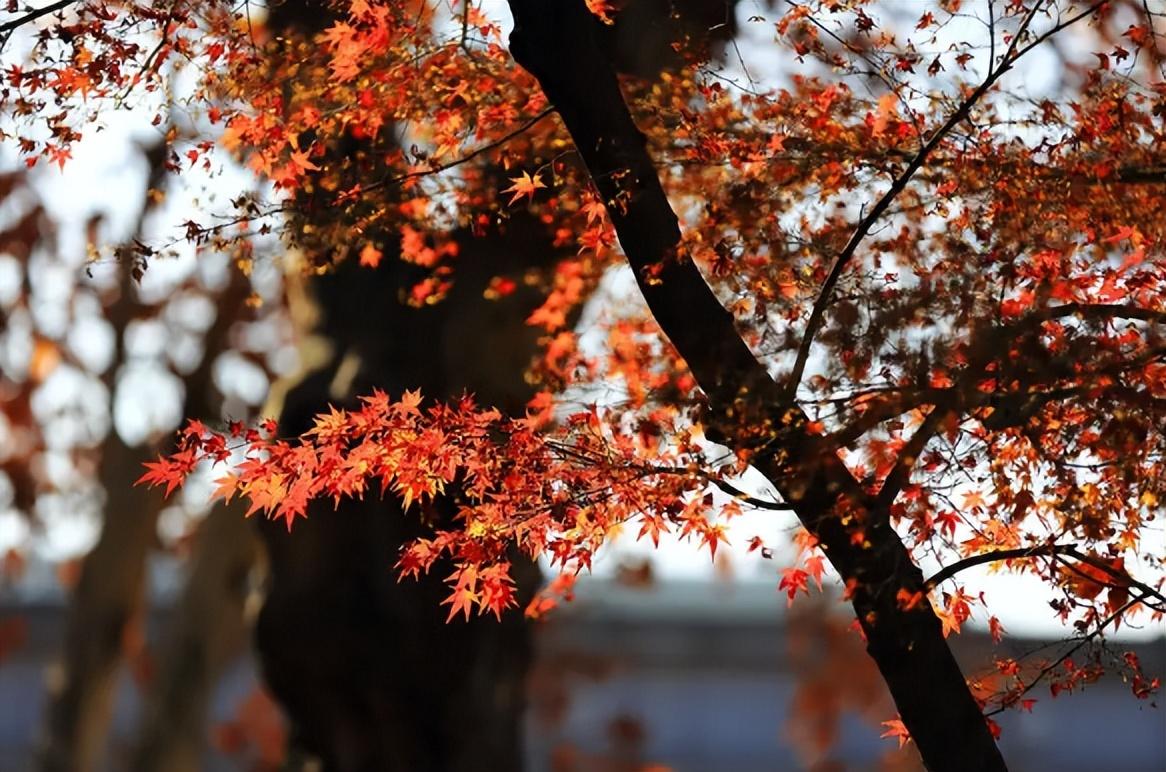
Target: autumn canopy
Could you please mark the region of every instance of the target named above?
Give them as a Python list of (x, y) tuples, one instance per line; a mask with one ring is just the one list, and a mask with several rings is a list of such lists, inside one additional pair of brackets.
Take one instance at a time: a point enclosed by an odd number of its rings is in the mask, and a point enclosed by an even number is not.
[[(214, 461), (217, 492), (291, 532), (352, 500), (397, 502), (383, 514), (423, 525), (386, 559), (406, 582), (438, 574), (451, 627), (478, 616), (545, 615), (615, 533), (652, 542), (676, 533), (714, 556), (720, 549), (766, 550), (775, 545), (728, 539), (734, 515), (758, 509), (797, 526), (797, 555), (775, 580), (792, 603), (834, 576), (900, 712), (887, 718), (888, 735), (913, 741), (930, 770), (1004, 770), (991, 715), (1097, 679), (1104, 665), (1088, 658), (1001, 659), (974, 673), (961, 671), (946, 640), (974, 616), (1006, 635), (977, 589), (975, 565), (1038, 576), (1076, 651), (1124, 625), (1156, 622), (1165, 611), (1162, 522), (1166, 485), (1166, 87), (1163, 12), (1140, 0), (948, 0), (911, 4), (820, 0), (777, 3), (735, 25), (704, 23), (687, 3), (651, 22), (664, 52), (636, 59), (621, 38), (644, 3), (520, 0), (499, 4), (333, 0), (310, 23), (226, 2), (87, 2), (8, 15), (3, 34), (26, 33), (27, 57), (3, 72), (4, 131), (29, 164), (68, 165), (71, 146), (112, 112), (170, 88), (189, 125), (158, 116), (170, 173), (215, 169), (224, 150), (270, 184), (187, 223), (172, 244), (135, 244), (116, 255), (148, 270), (178, 244), (229, 254), (244, 273), (260, 258), (256, 239), (277, 233), (287, 269), (305, 275), (395, 271), (396, 291), (378, 302), (410, 309), (416, 326), (372, 331), (386, 339), (420, 336), (443, 305), (524, 306), (522, 321), (538, 352), (507, 367), (535, 388), (521, 398), (458, 381), (358, 378), (352, 391), (298, 424), (190, 422), (141, 480), (171, 491)], [(575, 327), (586, 300), (634, 280), (647, 306), (609, 307), (598, 334)], [(537, 262), (493, 262), (472, 245), (522, 231), (539, 243)], [(1141, 699), (1153, 697), (1159, 681), (1128, 657), (1111, 663)], [(543, 555), (556, 575), (530, 600), (517, 577)], [(746, 62), (734, 38), (748, 35), (777, 73)], [(471, 300), (458, 299), (459, 283), (486, 276)]]

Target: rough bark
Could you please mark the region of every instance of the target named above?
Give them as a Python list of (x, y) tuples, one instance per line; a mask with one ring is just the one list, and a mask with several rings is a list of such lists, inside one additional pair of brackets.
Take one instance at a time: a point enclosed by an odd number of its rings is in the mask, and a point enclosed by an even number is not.
[[(537, 78), (571, 134), (593, 180), (606, 201), (621, 199), (625, 205), (608, 209), (617, 235), (654, 317), (685, 360), (708, 398), (711, 424), (733, 444), (758, 448), (754, 461), (817, 538), (834, 567), (852, 588), (851, 601), (868, 640), (868, 652), (877, 664), (927, 767), (935, 772), (1002, 770), (1006, 768), (985, 720), (941, 632), (941, 626), (925, 597), (910, 609), (904, 608), (897, 595), (925, 592), (923, 576), (891, 526), (887, 512), (873, 509), (833, 449), (807, 431), (807, 417), (768, 375), (737, 333), (730, 313), (721, 306), (690, 259), (678, 251), (679, 224), (661, 186), (642, 136), (631, 118), (614, 73), (596, 42), (593, 22), (582, 0), (509, 0), (516, 24), (510, 47), (516, 59)], [(863, 538), (852, 539), (859, 528)]]

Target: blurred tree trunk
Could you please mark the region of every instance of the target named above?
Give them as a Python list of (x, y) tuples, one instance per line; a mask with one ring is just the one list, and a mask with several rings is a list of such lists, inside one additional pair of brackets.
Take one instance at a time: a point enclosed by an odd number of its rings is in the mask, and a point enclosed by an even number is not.
[[(257, 640), (265, 678), (291, 719), (293, 745), (318, 757), (328, 772), (459, 772), (522, 769), (525, 677), (531, 657), (530, 633), (520, 614), (446, 624), (441, 601), (450, 591), (443, 581), (452, 569), (440, 565), (418, 582), (398, 583), (391, 568), (402, 545), (452, 516), (452, 503), (440, 499), (428, 513), (404, 512), (391, 494), (382, 500), (371, 494), (364, 500), (317, 506), (289, 532), (281, 523), (259, 523), (270, 564), (270, 586), (257, 626)], [(542, 298), (520, 281), (526, 270), (552, 265), (556, 255), (539, 222), (518, 216), (485, 238), (459, 233), (460, 254), (453, 292), (438, 305), (413, 309), (399, 300), (421, 276), (387, 249), (379, 269), (362, 268), (349, 261), (312, 284), (322, 319), (318, 330), (333, 346), (331, 361), (289, 390), (280, 420), (281, 432), (291, 436), (312, 427), (312, 417), (332, 405), (352, 405), (376, 386), (397, 397), (405, 389), (420, 389), (428, 399), (452, 399), (470, 391), (483, 403), (519, 415), (533, 392), (523, 375), (537, 351), (537, 334), (524, 321)], [(677, 60), (670, 43), (684, 37), (671, 4), (662, 0), (638, 0), (606, 38), (610, 53), (628, 71), (649, 77)], [(273, 8), (272, 29), (318, 30), (329, 23), (323, 3), (290, 1)], [(722, 36), (731, 30), (732, 5), (689, 3), (688, 29), (707, 40), (709, 28), (718, 25)], [(483, 300), (483, 292), (494, 275), (517, 277), (521, 289), (501, 302)], [(521, 603), (530, 597), (538, 581), (537, 569), (529, 564), (516, 570)], [(381, 242), (398, 243), (390, 233)]]
[[(224, 668), (247, 641), (244, 607), (249, 589), (248, 578), (258, 556), (258, 544), (238, 505), (216, 505), (200, 524), (184, 590), (172, 611), (171, 620), (158, 656), (157, 674), (148, 686), (145, 717), (139, 731), (131, 768), (135, 770), (178, 772), (200, 770), (207, 739), (207, 712), (211, 695)], [(232, 271), (230, 282), (219, 299), (215, 320), (206, 335), (203, 362), (185, 380), (184, 416), (218, 419), (221, 412), (220, 397), (213, 383), (213, 367), (217, 354), (229, 348), (230, 330), (246, 307), (251, 282), (240, 272)], [(150, 517), (149, 528), (154, 533), (154, 518)]]
[[(424, 513), (403, 511), (393, 495), (317, 506), (289, 532), (282, 523), (259, 522), (270, 565), (270, 585), (256, 630), (265, 678), (291, 719), (294, 745), (321, 759), (326, 770), (436, 771), (497, 769), (516, 770), (522, 768), (521, 724), (531, 641), (522, 614), (446, 624), (441, 601), (450, 591), (443, 581), (452, 569), (440, 566), (420, 581), (399, 583), (392, 569), (401, 545), (449, 517), (453, 507), (444, 499)], [(389, 253), (376, 271), (349, 263), (312, 282), (322, 318), (320, 330), (334, 346), (331, 361), (289, 390), (281, 415), (281, 432), (295, 434), (310, 428), (312, 417), (332, 404), (345, 405), (377, 386), (395, 395), (417, 387), (430, 399), (458, 398), (465, 390), (506, 411), (519, 413), (532, 392), (522, 375), (535, 351), (537, 333), (524, 320), (541, 300), (533, 289), (520, 290), (503, 302), (484, 301), (482, 293), (493, 275), (517, 275), (554, 255), (533, 221), (511, 222), (507, 232), (487, 239), (464, 238), (455, 288), (443, 304), (417, 309), (398, 300), (416, 278), (415, 270)], [(528, 564), (516, 570), (522, 600), (529, 598), (538, 580), (536, 567)]]
[[(42, 772), (82, 772), (94, 768), (103, 749), (126, 627), (141, 604), (146, 555), (154, 539), (154, 524), (160, 500), (156, 492), (131, 486), (144, 462), (150, 458), (150, 447), (128, 447), (112, 425), (102, 449), (99, 478), (107, 497), (101, 531), (97, 543), (84, 560), (70, 605), (61, 662), (49, 674), (49, 703), (46, 738), (39, 764)], [(106, 313), (115, 333), (116, 351), (105, 378), (112, 404), (119, 369), (125, 362), (125, 329), (137, 312), (131, 260), (120, 263), (118, 296)], [(157, 146), (146, 151), (150, 169), (146, 191), (161, 184), (165, 147)], [(140, 230), (152, 204), (148, 193), (144, 198), (136, 232)]]
[[(402, 545), (451, 515), (451, 502), (441, 499), (424, 514), (403, 511), (392, 494), (382, 499), (371, 493), (365, 499), (315, 506), (290, 532), (281, 523), (258, 521), (270, 568), (267, 594), (255, 630), (264, 678), (290, 718), (292, 757), (313, 756), (330, 772), (441, 772), (457, 770), (519, 770), (522, 766), (521, 724), (531, 641), (521, 614), (446, 624), (441, 601), (448, 593), (443, 565), (418, 582), (398, 583), (392, 568)], [(536, 352), (537, 333), (524, 320), (541, 300), (533, 290), (523, 289), (499, 303), (482, 297), (491, 276), (522, 273), (555, 257), (538, 224), (525, 219), (484, 240), (461, 234), (461, 257), (453, 291), (442, 304), (413, 309), (400, 300), (421, 275), (388, 248), (378, 269), (363, 268), (350, 261), (309, 283), (320, 320), (315, 332), (329, 341), (329, 361), (288, 389), (280, 416), (281, 433), (295, 435), (311, 427), (313, 415), (380, 388), (394, 395), (419, 387), (428, 399), (456, 398), (469, 390), (483, 402), (513, 413), (521, 412), (532, 391), (522, 375)], [(325, 3), (289, 2), (273, 7), (270, 26), (278, 32), (294, 29), (311, 34), (329, 23)], [(539, 580), (536, 566), (516, 569), (521, 601), (529, 598)], [(383, 234), (386, 245), (400, 242), (393, 234)]]
[[(112, 426), (101, 452), (100, 481), (107, 498), (98, 542), (85, 558), (69, 607), (61, 661), (49, 675), (49, 701), (46, 732), (39, 761), (42, 772), (83, 772), (95, 768), (103, 752), (127, 626), (144, 607), (146, 588), (144, 583), (147, 555), (156, 541), (156, 520), (162, 502), (159, 493), (133, 484), (142, 475), (143, 463), (154, 456), (158, 449), (148, 443), (135, 447), (127, 445)], [(215, 357), (227, 344), (229, 329), (245, 306), (249, 283), (243, 276), (236, 276), (219, 300), (216, 318), (204, 340), (204, 359), (184, 380), (185, 396), (184, 411), (187, 416), (217, 416), (219, 406), (211, 375)], [(112, 401), (119, 372), (126, 361), (125, 333), (129, 323), (147, 310), (136, 301), (133, 261), (125, 258), (119, 266), (119, 294), (106, 313), (115, 333), (116, 351), (105, 378)], [(150, 169), (137, 232), (154, 204), (148, 191), (162, 188), (166, 147), (159, 145), (145, 150)]]
[(254, 534), (240, 507), (217, 505), (199, 527), (199, 531), (186, 588), (173, 613), (167, 641), (158, 658), (160, 663), (156, 679), (151, 685), (144, 721), (130, 769), (142, 772), (195, 772), (202, 768), (208, 731), (207, 718), (209, 703), (221, 672), (246, 643), (244, 608), (249, 589), (248, 578), (254, 566), (258, 547)]
[(62, 660), (49, 677), (49, 706), (47, 736), (39, 767), (45, 772), (81, 772), (94, 768), (103, 749), (126, 628), (142, 602), (145, 557), (154, 539), (153, 525), (159, 504), (157, 492), (131, 487), (148, 455), (146, 449), (128, 447), (112, 429), (102, 451), (101, 483), (110, 494), (98, 543), (85, 558), (69, 609)]

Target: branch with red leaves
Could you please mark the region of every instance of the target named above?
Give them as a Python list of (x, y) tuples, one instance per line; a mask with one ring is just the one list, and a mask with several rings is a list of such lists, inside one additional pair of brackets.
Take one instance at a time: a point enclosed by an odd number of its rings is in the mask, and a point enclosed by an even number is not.
[[(1043, 557), (1066, 563), (1066, 570), (1081, 580), (1095, 584), (1099, 587), (1118, 588), (1137, 588), (1145, 602), (1152, 598), (1160, 604), (1166, 604), (1166, 594), (1159, 590), (1131, 576), (1120, 563), (1083, 552), (1074, 544), (1050, 544), (1031, 547), (991, 551), (967, 557), (947, 565), (927, 580), (927, 586), (934, 588), (965, 570), (980, 565), (1015, 560), (1033, 559)], [(1072, 558), (1090, 569), (1084, 570), (1067, 562), (1062, 558)], [(1155, 608), (1166, 610), (1156, 604), (1152, 604)]]
[(31, 23), (42, 17), (64, 9), (74, 4), (79, 0), (58, 0), (48, 5), (32, 10), (14, 19), (0, 23), (0, 39), (6, 39), (6, 36), (23, 25)]
[(1058, 23), (1055, 27), (1043, 33), (1022, 48), (1017, 47), (1043, 4), (1037, 2), (1029, 10), (999, 63), (992, 62), (988, 73), (980, 85), (965, 97), (942, 125), (935, 131), (902, 172), (896, 176), (890, 187), (858, 223), (846, 244), (840, 252), (822, 286), (811, 310), (788, 384), (790, 400), (795, 399), (815, 337), (825, 318), (825, 312), (832, 300), (834, 290), (844, 271), (872, 229), (935, 151), (959, 124), (968, 118), (972, 110), (1005, 73), (1011, 70), (1024, 55), (1067, 27), (1096, 12), (1107, 3), (1095, 2), (1084, 11)]
[[(150, 464), (138, 483), (174, 490), (203, 462), (227, 463), (231, 470), (217, 480), (214, 497), (229, 500), (238, 494), (249, 501), (248, 515), (259, 512), (292, 526), (312, 502), (392, 492), (409, 508), (424, 510), (440, 495), (456, 501), (456, 530), (440, 530), (405, 547), (396, 566), (402, 577), (415, 577), (430, 570), (438, 559), (449, 558), (458, 568), (449, 578), (451, 615), (489, 612), (498, 615), (516, 602), (509, 576), (511, 549), (515, 546), (533, 559), (545, 553), (562, 569), (577, 572), (590, 566), (591, 557), (611, 533), (630, 522), (640, 522), (639, 536), (657, 541), (664, 532), (697, 538), (714, 555), (726, 532), (714, 515), (731, 516), (741, 510), (734, 500), (718, 508), (705, 486), (720, 479), (700, 456), (700, 448), (682, 434), (672, 446), (648, 450), (605, 429), (596, 410), (570, 416), (556, 437), (539, 433), (531, 420), (507, 418), (495, 409), (480, 409), (468, 397), (455, 405), (436, 404), (422, 408), (420, 394), (408, 391), (396, 402), (378, 390), (356, 410), (332, 409), (303, 436), (290, 441), (276, 438), (274, 421), (255, 429), (233, 423), (226, 432), (214, 432), (195, 420), (181, 432), (177, 451)], [(754, 500), (722, 481), (736, 499)]]

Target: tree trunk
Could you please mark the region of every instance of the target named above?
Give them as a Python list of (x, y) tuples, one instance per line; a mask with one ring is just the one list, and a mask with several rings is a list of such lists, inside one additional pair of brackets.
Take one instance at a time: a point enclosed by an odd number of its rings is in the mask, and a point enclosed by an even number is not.
[[(145, 563), (156, 538), (156, 522), (163, 498), (156, 492), (134, 484), (157, 449), (156, 445), (127, 446), (112, 428), (103, 446), (99, 477), (107, 498), (98, 543), (86, 557), (69, 608), (61, 662), (50, 678), (47, 726), (39, 762), (42, 772), (84, 772), (95, 767), (104, 748), (114, 687), (122, 657), (126, 627), (145, 601)], [(238, 273), (217, 300), (216, 317), (204, 340), (204, 359), (184, 379), (184, 415), (205, 418), (218, 415), (219, 407), (213, 381), (213, 365), (217, 354), (227, 347), (229, 334), (249, 293), (249, 280)], [(106, 312), (115, 333), (116, 353), (104, 379), (112, 400), (120, 370), (126, 361), (125, 332), (130, 322), (148, 310), (137, 302), (133, 263), (126, 258), (120, 266), (120, 294)], [(144, 149), (150, 172), (145, 190), (163, 189), (167, 146), (161, 144)], [(145, 197), (136, 232), (152, 209), (154, 199)]]
[(149, 455), (145, 449), (126, 446), (113, 430), (102, 451), (101, 480), (106, 489), (117, 494), (106, 507), (99, 541), (86, 557), (69, 608), (62, 659), (49, 678), (49, 708), (46, 735), (39, 764), (42, 772), (83, 772), (94, 768), (103, 750), (126, 625), (141, 606), (145, 557), (154, 537), (153, 525), (160, 500), (157, 492), (131, 486)]
[[(443, 499), (424, 511), (403, 512), (396, 496), (371, 493), (364, 499), (318, 504), (289, 532), (282, 523), (260, 522), (260, 530), (270, 562), (269, 590), (255, 631), (265, 679), (292, 721), (292, 742), (338, 772), (362, 770), (426, 772), (521, 769), (525, 676), (531, 653), (528, 627), (521, 614), (446, 623), (449, 565), (438, 566), (419, 581), (399, 582), (392, 568), (402, 545), (450, 517), (453, 508)], [(555, 256), (536, 221), (515, 217), (504, 232), (481, 239), (462, 233), (459, 267), (451, 295), (435, 306), (411, 308), (398, 299), (417, 279), (416, 270), (388, 251), (375, 271), (351, 261), (312, 282), (322, 318), (320, 329), (335, 349), (331, 361), (289, 391), (280, 418), (281, 432), (293, 436), (311, 427), (313, 415), (379, 387), (394, 395), (419, 387), (428, 399), (455, 399), (468, 390), (482, 402), (519, 414), (532, 393), (522, 374), (536, 352), (537, 332), (524, 321), (540, 301), (537, 291), (523, 287), (500, 303), (482, 299), (492, 275), (517, 276)], [(528, 562), (516, 576), (523, 601), (530, 598), (538, 581), (538, 570)]]
[[(343, 501), (337, 509), (319, 503), (288, 533), (283, 525), (264, 521), (259, 525), (270, 560), (270, 587), (256, 630), (265, 678), (292, 721), (293, 743), (321, 758), (327, 771), (442, 772), (521, 769), (525, 674), (530, 658), (529, 631), (520, 614), (447, 624), (440, 602), (450, 591), (443, 581), (453, 568), (440, 565), (419, 582), (398, 583), (391, 569), (401, 546), (450, 515), (448, 501), (439, 501), (428, 513), (402, 512), (397, 500), (369, 495), (365, 501)], [(318, 331), (334, 346), (331, 361), (290, 390), (280, 418), (281, 433), (292, 436), (311, 427), (314, 415), (380, 387), (396, 397), (405, 389), (420, 389), (427, 398), (450, 399), (469, 391), (482, 403), (519, 415), (533, 392), (523, 376), (537, 352), (537, 332), (524, 321), (543, 298), (521, 280), (529, 269), (550, 267), (557, 256), (541, 223), (519, 214), (485, 237), (459, 233), (460, 253), (452, 292), (442, 303), (417, 310), (399, 300), (422, 275), (387, 248), (376, 271), (347, 262), (312, 283), (322, 318)], [(670, 45), (680, 22), (703, 34), (723, 21), (731, 6), (684, 2), (692, 18), (675, 19), (673, 4), (657, 0), (636, 0), (638, 10), (609, 32), (604, 45), (640, 75), (652, 76), (676, 56)], [(273, 7), (273, 27), (316, 31), (327, 25), (327, 12), (318, 2), (291, 2)], [(483, 291), (495, 274), (515, 278), (520, 289), (500, 302), (483, 301)], [(521, 603), (531, 596), (538, 579), (534, 565), (516, 568)], [(397, 244), (396, 234), (365, 234), (372, 242)], [(657, 33), (646, 43), (647, 25)]]
[[(887, 512), (874, 510), (835, 452), (806, 430), (807, 417), (769, 376), (736, 332), (731, 314), (721, 306), (690, 259), (678, 251), (679, 225), (661, 186), (645, 144), (626, 107), (614, 73), (596, 41), (593, 21), (582, 0), (509, 0), (516, 25), (510, 41), (514, 57), (537, 78), (568, 129), (605, 201), (620, 199), (626, 205), (608, 208), (614, 227), (654, 317), (690, 367), (710, 402), (709, 423), (723, 432), (730, 444), (752, 446), (775, 439), (777, 450), (758, 454), (754, 461), (821, 544), (832, 565), (853, 589), (851, 600), (868, 641), (868, 651), (877, 664), (927, 767), (934, 772), (1006, 769), (984, 717), (942, 635), (940, 624), (926, 598), (923, 577), (891, 525)], [(923, 598), (908, 610), (898, 599), (901, 590), (909, 596), (922, 591)]]
[(186, 587), (174, 610), (167, 640), (159, 655), (159, 672), (150, 689), (145, 715), (130, 769), (142, 772), (196, 772), (201, 769), (206, 749), (208, 708), (223, 669), (247, 642), (244, 607), (249, 589), (248, 578), (257, 557), (257, 540), (240, 507), (219, 505), (200, 524)]

